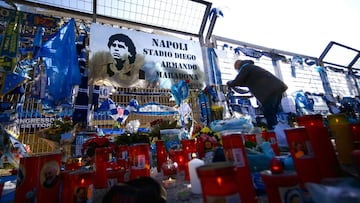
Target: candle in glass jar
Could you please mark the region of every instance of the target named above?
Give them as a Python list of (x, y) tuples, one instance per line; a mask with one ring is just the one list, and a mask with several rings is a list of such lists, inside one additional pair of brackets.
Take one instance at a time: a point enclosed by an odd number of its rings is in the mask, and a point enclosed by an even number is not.
[(157, 168), (158, 172), (160, 172), (162, 167), (162, 165), (165, 161), (166, 163), (167, 158), (167, 154), (165, 146), (165, 141), (163, 140), (160, 140), (156, 141), (156, 146), (157, 162)]
[(167, 161), (162, 164), (162, 168), (163, 176), (168, 177), (175, 176), (177, 173), (178, 168), (178, 164), (175, 162), (174, 162), (170, 159), (167, 160)]
[(176, 183), (176, 179), (169, 177), (169, 178), (162, 181), (163, 183), (163, 185), (166, 189), (174, 187)]

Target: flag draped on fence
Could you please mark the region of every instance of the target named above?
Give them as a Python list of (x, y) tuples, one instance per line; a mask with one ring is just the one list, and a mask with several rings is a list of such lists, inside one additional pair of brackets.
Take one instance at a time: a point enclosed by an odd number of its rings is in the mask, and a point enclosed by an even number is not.
[(25, 77), (20, 75), (17, 73), (13, 72), (9, 72), (5, 73), (6, 72), (1, 72), (0, 75), (0, 95), (4, 95), (10, 92), (21, 85), (26, 79)]
[(74, 19), (70, 19), (55, 35), (54, 37), (44, 43), (39, 50), (38, 57), (42, 57), (42, 59), (46, 67), (47, 84), (46, 89), (47, 97), (43, 100), (43, 104), (45, 104), (49, 107), (54, 107), (68, 102), (72, 95), (72, 89), (74, 85), (79, 85), (81, 82), (81, 76), (78, 64), (77, 54), (75, 42), (75, 24)]

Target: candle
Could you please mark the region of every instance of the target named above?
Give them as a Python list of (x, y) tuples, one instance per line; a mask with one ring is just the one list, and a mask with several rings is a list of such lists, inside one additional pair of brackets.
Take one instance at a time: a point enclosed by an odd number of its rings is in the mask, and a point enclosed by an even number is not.
[(169, 177), (169, 178), (162, 181), (163, 183), (163, 185), (166, 189), (174, 187), (176, 183), (176, 179)]
[(170, 159), (167, 160), (167, 161), (163, 163), (162, 168), (163, 175), (167, 177), (175, 176), (177, 174), (178, 166), (176, 162), (174, 162)]
[(150, 176), (150, 145), (147, 143), (140, 143), (130, 146), (129, 154), (130, 154), (129, 158), (130, 162), (130, 180), (137, 178), (141, 176)]
[(170, 154), (170, 156), (171, 160), (172, 160), (178, 164), (178, 167), (179, 171), (184, 171), (185, 169), (185, 161), (184, 157), (183, 150), (179, 149), (175, 150), (171, 150), (169, 154)]
[(157, 168), (158, 172), (161, 172), (161, 169), (164, 162), (166, 162), (167, 158), (167, 154), (165, 146), (165, 141), (163, 140), (159, 140), (157, 141), (156, 142), (156, 146), (157, 162)]
[(200, 181), (196, 171), (196, 168), (201, 166), (204, 165), (204, 161), (196, 158), (195, 158), (188, 162), (190, 178), (191, 189), (192, 193), (196, 194), (200, 194), (202, 193)]
[(106, 188), (107, 186), (107, 169), (108, 153), (108, 149), (106, 148), (96, 148), (95, 153), (95, 173), (94, 186), (97, 188)]

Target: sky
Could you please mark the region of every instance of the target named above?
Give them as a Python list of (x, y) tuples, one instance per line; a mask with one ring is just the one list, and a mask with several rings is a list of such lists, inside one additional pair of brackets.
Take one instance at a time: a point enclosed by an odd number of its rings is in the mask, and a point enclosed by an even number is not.
[(219, 17), (216, 22), (213, 34), (228, 38), (253, 44), (279, 50), (315, 57), (319, 57), (331, 40), (332, 41), (360, 50), (360, 30), (359, 26), (360, 14), (360, 0), (204, 0), (213, 3), (213, 8), (219, 8), (222, 12), (224, 17)]
[(220, 9), (223, 13), (223, 17), (219, 17), (216, 22), (213, 34), (232, 39), (266, 47), (314, 57), (319, 57), (330, 41), (332, 41), (360, 50), (360, 30), (359, 26), (360, 14), (360, 0), (258, 0), (207, 0), (213, 3), (213, 7)]

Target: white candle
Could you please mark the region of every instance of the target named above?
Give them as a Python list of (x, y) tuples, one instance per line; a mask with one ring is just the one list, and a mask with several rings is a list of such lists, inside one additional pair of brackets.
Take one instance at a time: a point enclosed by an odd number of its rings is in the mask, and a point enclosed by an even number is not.
[(190, 161), (189, 160), (188, 166), (189, 170), (190, 178), (191, 189), (192, 193), (197, 194), (201, 194), (202, 192), (200, 180), (197, 174), (196, 169), (196, 168), (201, 166), (204, 165), (204, 161), (196, 158), (195, 158)]

